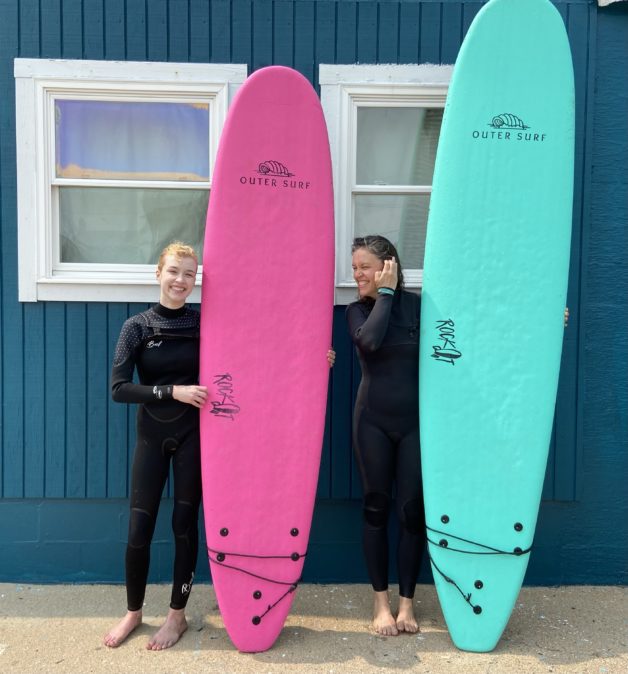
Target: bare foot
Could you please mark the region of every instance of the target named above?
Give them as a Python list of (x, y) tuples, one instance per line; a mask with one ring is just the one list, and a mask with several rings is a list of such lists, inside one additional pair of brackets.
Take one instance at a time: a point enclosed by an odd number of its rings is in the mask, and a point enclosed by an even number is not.
[(149, 642), (145, 648), (157, 651), (166, 649), (176, 644), (188, 627), (185, 616), (184, 609), (177, 610), (170, 608), (165, 622)]
[(125, 640), (142, 622), (142, 610), (136, 611), (128, 611), (122, 620), (107, 633), (103, 639), (104, 645), (113, 648), (120, 646)]
[(400, 596), (399, 601), (399, 610), (396, 622), (396, 626), (400, 632), (416, 633), (420, 631), (419, 626), (414, 613), (413, 599)]
[(374, 592), (373, 625), (374, 630), (379, 634), (386, 636), (396, 636), (398, 632), (397, 626), (391, 612), (389, 600), (387, 591)]

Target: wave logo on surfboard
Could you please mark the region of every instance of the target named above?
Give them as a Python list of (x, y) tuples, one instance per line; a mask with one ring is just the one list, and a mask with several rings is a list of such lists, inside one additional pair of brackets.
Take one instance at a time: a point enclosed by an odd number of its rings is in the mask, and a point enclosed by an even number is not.
[(258, 175), (241, 176), (239, 180), (242, 185), (257, 186), (278, 189), (286, 189), (308, 190), (311, 185), (310, 181), (302, 180), (294, 177), (295, 173), (291, 172), (286, 165), (276, 160), (266, 160), (259, 163), (255, 173)]
[(458, 359), (462, 357), (461, 351), (456, 348), (455, 338), (455, 324), (452, 319), (436, 320), (436, 329), (438, 333), (437, 341), (441, 343), (432, 346), (433, 350), (431, 357), (437, 361), (451, 364), (453, 366)]
[(502, 113), (492, 117), (488, 125), (493, 130), (483, 131), (477, 130), (472, 131), (472, 137), (477, 140), (494, 140), (532, 142), (544, 142), (548, 134), (530, 131), (526, 131), (531, 127), (524, 122), (522, 118), (512, 113)]
[(263, 175), (290, 177), (295, 175), (289, 171), (286, 166), (277, 161), (272, 160), (268, 160), (263, 162), (259, 164), (258, 172)]
[(523, 120), (515, 115), (508, 113), (504, 113), (494, 117), (489, 125), (494, 128), (501, 129), (499, 128), (516, 129), (527, 129), (530, 127), (524, 123)]
[(212, 415), (223, 418), (227, 418), (233, 421), (235, 417), (240, 411), (240, 406), (236, 403), (235, 399), (232, 374), (227, 373), (214, 375), (213, 381), (215, 400), (211, 401), (212, 408), (210, 412)]

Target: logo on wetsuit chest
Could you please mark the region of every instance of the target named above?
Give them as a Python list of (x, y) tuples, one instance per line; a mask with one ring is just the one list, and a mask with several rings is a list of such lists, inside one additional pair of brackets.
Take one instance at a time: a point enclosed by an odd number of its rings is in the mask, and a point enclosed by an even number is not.
[(212, 408), (210, 411), (212, 415), (219, 417), (227, 418), (234, 420), (236, 414), (240, 413), (240, 406), (236, 403), (233, 386), (233, 377), (228, 373), (214, 375), (214, 396), (216, 399), (211, 401)]
[(155, 340), (150, 340), (146, 345), (146, 349), (149, 349), (156, 348), (160, 347), (163, 341), (163, 340), (158, 341), (160, 342), (153, 341)]
[(455, 361), (461, 357), (462, 353), (456, 348), (455, 325), (453, 320), (449, 319), (445, 320), (436, 320), (436, 328), (438, 335), (437, 339), (440, 343), (432, 346), (433, 350), (431, 357), (440, 362), (450, 363), (455, 366)]

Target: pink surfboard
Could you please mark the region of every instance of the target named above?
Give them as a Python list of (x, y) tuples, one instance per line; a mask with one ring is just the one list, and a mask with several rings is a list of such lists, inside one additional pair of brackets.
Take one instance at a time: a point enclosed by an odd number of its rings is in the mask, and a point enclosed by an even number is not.
[(203, 262), (200, 383), (209, 387), (210, 400), (201, 413), (203, 495), (207, 545), (213, 582), (225, 627), (236, 648), (254, 653), (270, 648), (278, 637), (290, 608), (306, 556), (320, 463), (329, 371), (325, 353), (330, 348), (333, 301), (334, 238), (332, 181), (328, 137), (319, 99), (306, 78), (290, 68), (272, 66), (255, 72), (242, 86), (232, 104), (220, 141), (208, 210)]

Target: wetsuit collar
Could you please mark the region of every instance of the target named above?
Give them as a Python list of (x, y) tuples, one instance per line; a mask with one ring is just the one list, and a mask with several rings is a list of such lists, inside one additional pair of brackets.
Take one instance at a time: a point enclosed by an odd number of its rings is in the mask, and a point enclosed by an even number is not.
[(154, 312), (165, 318), (175, 318), (180, 317), (185, 314), (187, 310), (187, 306), (185, 305), (177, 309), (171, 309), (164, 306), (159, 302), (152, 307)]

